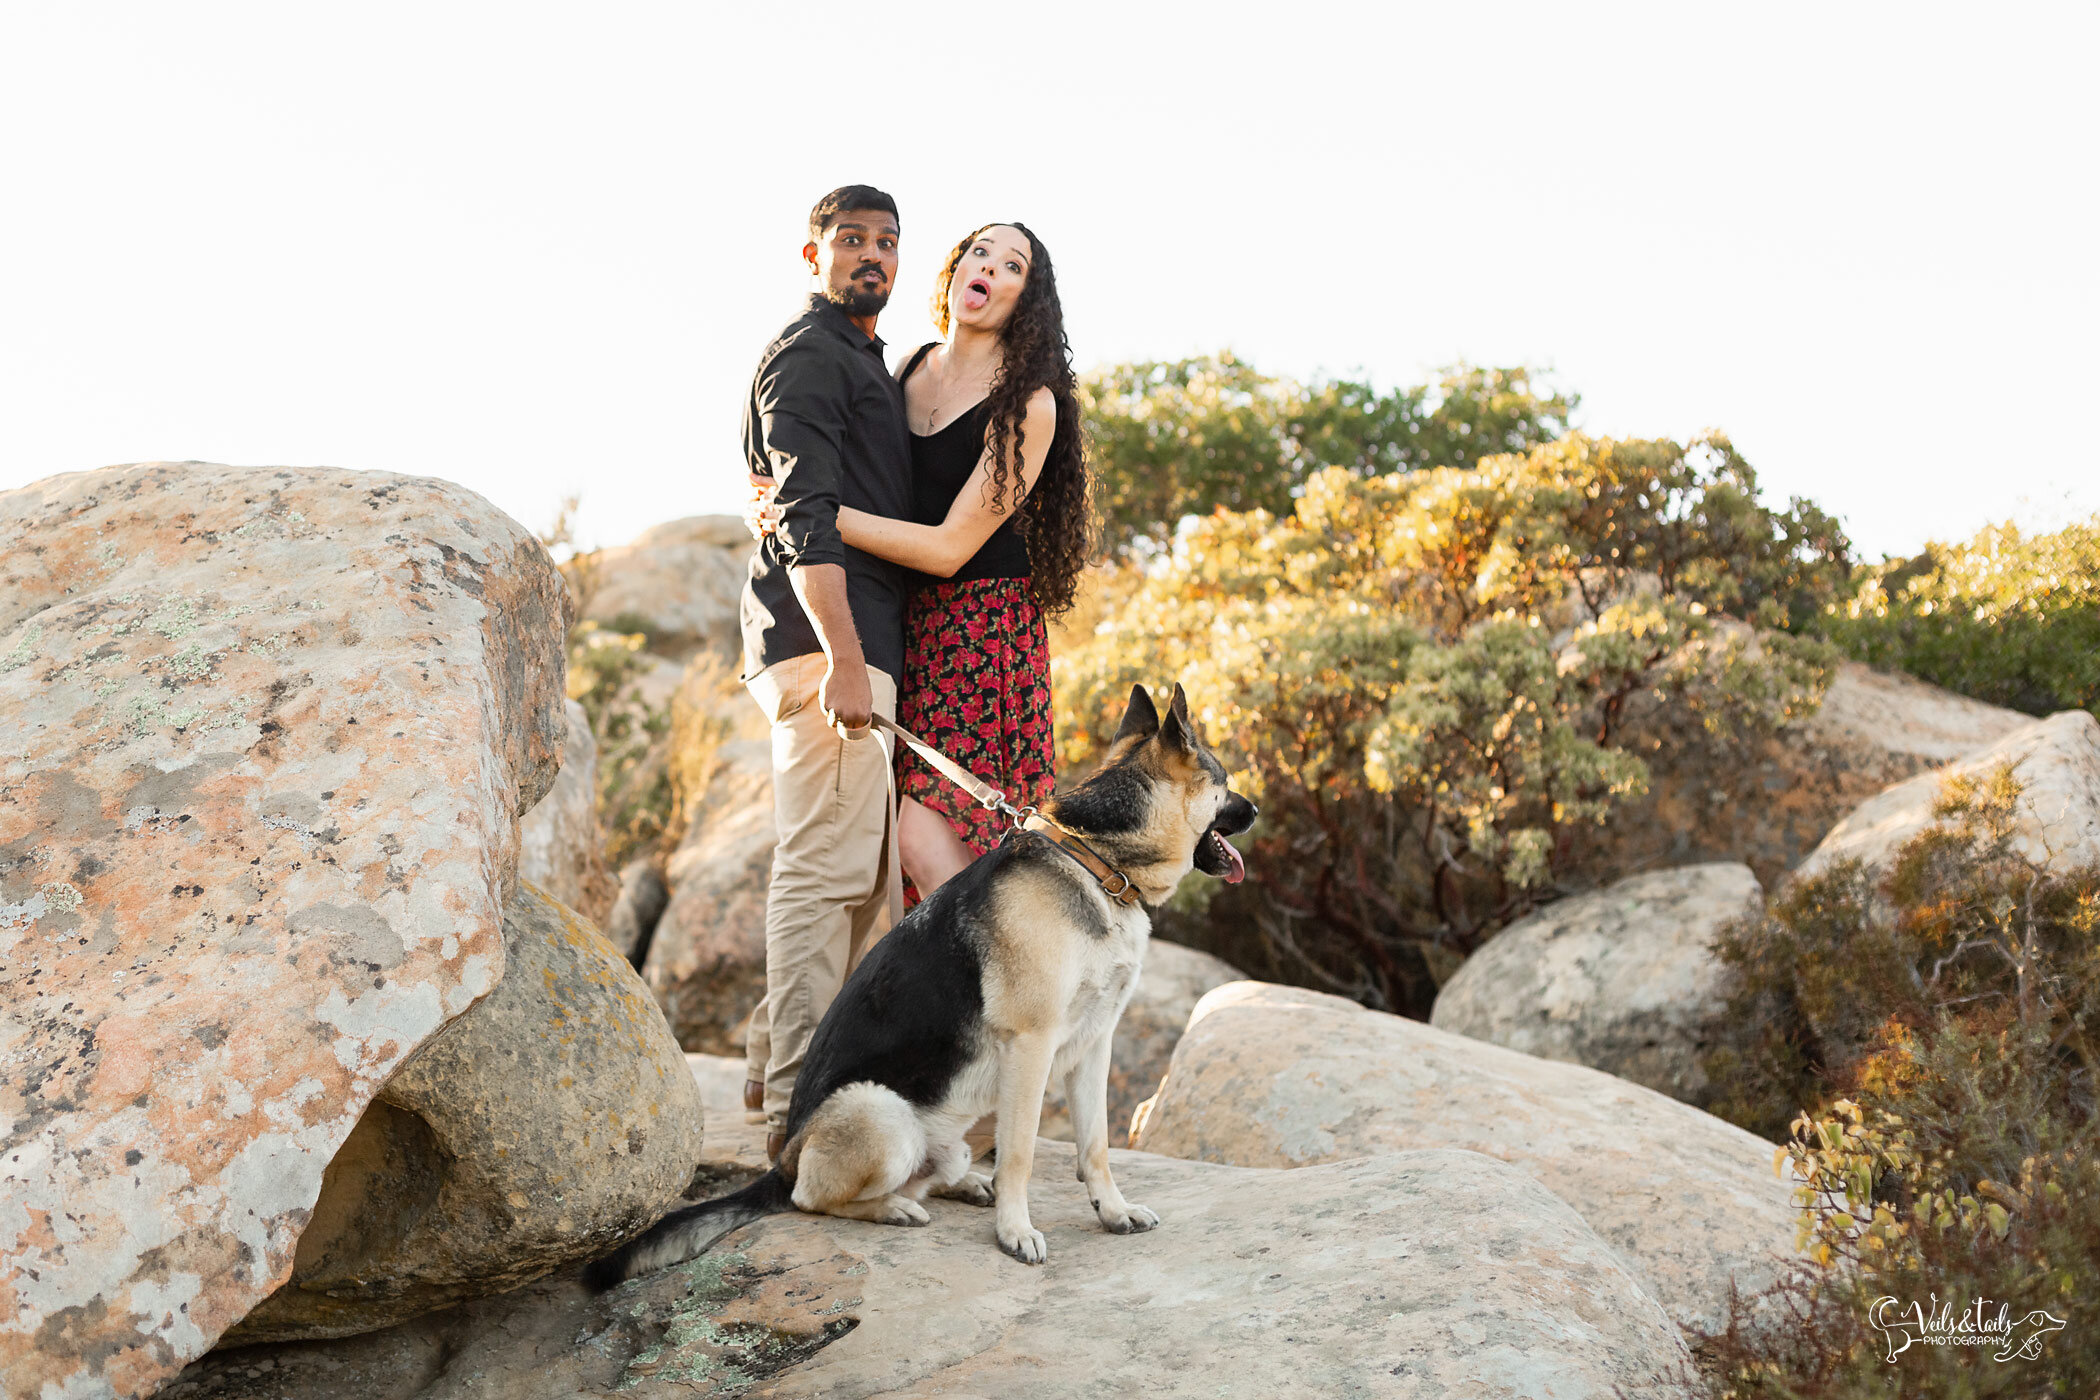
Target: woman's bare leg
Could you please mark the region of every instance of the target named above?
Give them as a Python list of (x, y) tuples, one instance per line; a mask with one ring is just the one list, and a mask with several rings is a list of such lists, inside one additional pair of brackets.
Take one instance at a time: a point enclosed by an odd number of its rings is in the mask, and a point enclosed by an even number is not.
[[(901, 799), (898, 828), (900, 861), (923, 899), (975, 860), (974, 854), (942, 816), (907, 796)], [(996, 1114), (984, 1116), (965, 1137), (969, 1157), (973, 1162), (995, 1144)]]
[(973, 861), (976, 857), (942, 816), (911, 798), (901, 799), (898, 826), (900, 858), (904, 869), (923, 899)]

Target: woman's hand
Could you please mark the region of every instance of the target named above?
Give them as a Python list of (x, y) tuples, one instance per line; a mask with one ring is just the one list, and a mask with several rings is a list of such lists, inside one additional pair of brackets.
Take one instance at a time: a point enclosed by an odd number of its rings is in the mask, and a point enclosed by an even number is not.
[(778, 484), (773, 478), (752, 473), (747, 476), (753, 490), (742, 519), (755, 539), (760, 540), (773, 533), (779, 524), (780, 512), (776, 503)]

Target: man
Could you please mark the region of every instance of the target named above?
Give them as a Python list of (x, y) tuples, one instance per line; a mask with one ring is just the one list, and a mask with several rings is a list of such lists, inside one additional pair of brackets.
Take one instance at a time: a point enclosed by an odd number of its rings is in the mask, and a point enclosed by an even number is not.
[(762, 354), (745, 410), (744, 437), (748, 470), (778, 481), (779, 524), (758, 546), (741, 600), (745, 685), (771, 721), (777, 835), (766, 913), (767, 993), (753, 1015), (747, 1043), (746, 1107), (766, 1116), (771, 1157), (779, 1154), (792, 1089), (813, 1031), (852, 967), (902, 912), (887, 742), (868, 728), (872, 712), (894, 715), (903, 655), (904, 577), (899, 567), (843, 545), (835, 519), (842, 504), (897, 519), (910, 517), (910, 456), (902, 391), (888, 370), (875, 327), (895, 280), (899, 226), (894, 200), (879, 190), (855, 184), (831, 192), (812, 209), (803, 256), (813, 280), (807, 305)]

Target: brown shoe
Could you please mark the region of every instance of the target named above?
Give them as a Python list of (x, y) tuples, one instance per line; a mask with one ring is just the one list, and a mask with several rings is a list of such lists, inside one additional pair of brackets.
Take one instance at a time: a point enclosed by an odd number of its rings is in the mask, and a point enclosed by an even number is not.
[(764, 1106), (764, 1081), (748, 1078), (744, 1083), (742, 1093), (743, 1107), (748, 1111), (761, 1111)]
[(787, 1143), (787, 1134), (783, 1131), (775, 1131), (768, 1134), (766, 1145), (766, 1155), (769, 1162), (776, 1164)]

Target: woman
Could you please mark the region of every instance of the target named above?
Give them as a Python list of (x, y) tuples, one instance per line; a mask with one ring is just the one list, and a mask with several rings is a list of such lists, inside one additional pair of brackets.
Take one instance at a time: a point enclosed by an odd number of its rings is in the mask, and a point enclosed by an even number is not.
[[(909, 606), (898, 722), (1001, 790), (1017, 806), (1037, 802), (1050, 791), (1054, 774), (1046, 621), (1070, 609), (1095, 531), (1069, 349), (1049, 253), (1025, 225), (985, 225), (955, 247), (937, 279), (931, 311), (946, 339), (922, 347), (899, 368), (912, 440), (915, 518), (898, 520), (841, 507), (838, 526), (845, 543), (926, 575)], [(900, 857), (917, 894), (928, 893), (999, 841), (1005, 819), (978, 806), (900, 744), (897, 757)]]

